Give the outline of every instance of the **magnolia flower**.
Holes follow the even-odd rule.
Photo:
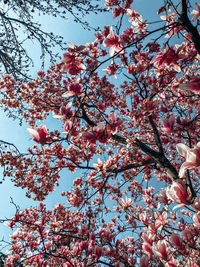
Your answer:
[[[171,241],[173,245],[179,249],[183,248],[184,246],[184,244],[182,238],[176,233],[172,233],[171,237],[170,238]]]
[[[182,178],[183,178],[184,175],[186,170],[189,169],[194,168],[200,166],[200,142],[198,142],[196,146],[192,149],[190,148],[186,145],[181,143],[177,144],[176,148],[179,154],[187,159],[186,160],[182,165],[179,171],[179,177]]]
[[[61,62],[64,63],[63,66],[63,71],[66,72],[67,72],[72,75],[77,75],[83,72],[86,68],[84,64],[82,62],[82,58],[68,52],[66,53],[64,53],[63,58]]]
[[[69,133],[72,128],[73,124],[71,121],[67,121],[65,122],[63,127],[64,131],[65,134],[69,134]]]
[[[140,267],[145,267],[150,266],[150,261],[149,257],[144,255],[144,257],[143,255],[140,259]]]
[[[192,21],[193,21],[197,20],[200,15],[200,3],[196,3],[196,6],[197,10],[193,10],[191,11],[191,15],[194,15],[193,19],[192,17]]]
[[[96,140],[97,140],[93,134],[88,132],[83,134],[83,138],[87,140],[90,144],[96,144]]]
[[[106,47],[110,47],[109,53],[111,58],[113,56],[115,52],[119,52],[121,49],[119,40],[119,36],[114,34],[112,27],[110,27],[110,32],[106,38],[104,39],[103,44]]]
[[[196,213],[195,213],[192,218],[195,224],[195,225],[200,226],[200,212]]]
[[[78,96],[83,96],[82,91],[82,86],[83,88],[82,84],[81,84],[78,82],[74,83],[72,83],[69,85],[68,92],[66,92],[61,96],[65,98],[67,98],[68,97],[77,95]]]
[[[30,128],[27,128],[28,133],[32,135],[34,141],[41,144],[45,144],[47,142],[48,138],[48,136],[47,138],[48,133],[47,129],[45,125],[42,125],[34,129]]]
[[[117,117],[115,113],[110,113],[109,118],[108,116],[108,121],[109,125],[107,125],[107,130],[111,132],[112,134],[116,134],[118,129],[118,125],[119,127],[122,123],[123,122],[119,119]]]
[[[176,202],[186,205],[190,203],[189,201],[191,196],[189,195],[188,194],[186,187],[183,181],[181,180],[177,182],[173,181],[172,185],[166,189],[166,194],[168,198],[169,199]]]
[[[163,119],[163,125],[162,130],[167,133],[170,132],[172,132],[174,127],[175,119],[175,118],[173,115],[168,118]]]
[[[195,78],[186,83],[180,84],[179,87],[183,90],[190,90],[195,93],[198,94],[200,94],[200,76],[199,76]]]
[[[114,64],[112,61],[111,65],[109,65],[106,69],[102,69],[102,71],[106,71],[109,76],[114,76],[112,77],[117,78],[116,73],[117,69],[118,71],[119,65],[118,64]]]
[[[66,106],[62,105],[60,108],[59,114],[60,112],[60,114],[52,116],[55,118],[62,120],[66,120],[70,119],[73,115],[74,114],[72,110],[71,111],[72,102],[68,102]]]
[[[126,210],[132,205],[133,201],[132,202],[131,198],[127,198],[127,196],[125,199],[121,198],[120,200],[120,204],[124,210]]]
[[[180,66],[177,64],[178,58],[178,54],[177,56],[176,52],[173,47],[170,47],[169,49],[159,53],[157,55],[153,61],[156,67],[159,68],[161,66],[172,66],[175,71],[180,72],[181,70]]]
[[[93,128],[93,134],[100,143],[106,143],[109,138],[111,134],[109,130],[110,129],[105,128],[107,127],[103,125],[98,125],[94,127]]]
[[[167,260],[168,255],[168,251],[167,253],[168,249],[167,244],[165,240],[159,240],[158,242],[153,244],[152,249],[153,253],[160,258],[164,260]]]

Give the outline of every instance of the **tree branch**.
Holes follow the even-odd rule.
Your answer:
[[[200,36],[197,27],[193,26],[188,17],[187,12],[188,7],[187,6],[187,2],[186,0],[182,0],[180,1],[181,7],[181,14],[178,20],[178,23],[189,33],[190,33],[192,41],[193,41],[195,47],[199,54],[200,54]]]

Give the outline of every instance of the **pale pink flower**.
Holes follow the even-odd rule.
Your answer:
[[[143,252],[147,254],[151,255],[152,251],[152,245],[150,243],[146,242],[145,241],[142,245]]]
[[[95,246],[94,249],[94,254],[98,257],[96,258],[100,258],[102,256],[103,252],[103,250],[102,246],[98,245],[99,246]]]
[[[182,231],[182,234],[183,240],[187,242],[188,243],[193,243],[194,238],[194,234],[193,233],[190,229],[186,228]]]
[[[186,170],[189,169],[194,168],[200,166],[200,142],[198,142],[196,146],[192,149],[190,148],[186,145],[181,143],[177,144],[176,148],[179,154],[187,159],[186,160],[182,165],[179,171],[179,177],[182,178],[183,178],[184,175]]]
[[[200,15],[200,3],[195,3],[197,10],[193,10],[191,11],[191,15],[194,15],[193,19],[192,17],[192,21],[193,21],[197,20]]]
[[[168,215],[167,211],[163,211],[160,215],[160,213],[154,215],[156,216],[155,225],[156,229],[160,230],[160,232],[167,222],[167,215]]]
[[[121,198],[120,200],[120,204],[124,210],[126,210],[131,206],[133,202],[131,198],[127,198],[127,196],[125,199]]]
[[[133,26],[137,27],[139,24],[140,23],[142,23],[143,19],[141,15],[133,9],[127,9],[127,15],[129,15],[129,22],[132,23]]]
[[[153,253],[160,258],[164,260],[167,260],[168,255],[168,251],[167,253],[168,249],[167,244],[165,240],[159,240],[158,242],[153,244],[152,249]]]
[[[181,180],[177,182],[173,181],[172,185],[166,189],[166,194],[168,198],[169,199],[176,202],[186,205],[190,203],[191,196],[189,195],[186,189],[186,187],[183,181]]]
[[[64,63],[63,66],[63,71],[66,72],[67,72],[72,75],[77,75],[83,72],[86,68],[84,64],[82,62],[82,58],[77,56],[74,54],[67,52],[68,53],[64,53],[63,58],[61,62]]]
[[[200,226],[200,212],[196,213],[195,213],[192,218],[196,226]]]
[[[175,71],[180,72],[181,70],[180,66],[177,63],[178,59],[179,59],[177,54],[173,47],[170,47],[169,49],[162,52],[158,53],[154,60],[154,63],[157,68],[159,68],[161,66],[172,66]]]
[[[41,144],[45,144],[47,142],[48,138],[48,136],[47,138],[48,133],[47,129],[45,125],[42,125],[34,129],[30,128],[27,128],[28,133],[32,135],[34,141]]]
[[[110,47],[109,53],[111,57],[113,56],[115,52],[119,52],[121,49],[120,45],[119,36],[114,34],[112,27],[110,27],[110,31],[107,37],[104,39],[103,44],[106,47]]]
[[[63,127],[65,132],[64,133],[68,134],[72,128],[73,127],[73,123],[71,121],[67,121],[65,122]]]
[[[196,77],[189,81],[190,82],[180,84],[179,87],[183,90],[189,90],[197,94],[200,94],[200,76],[199,76],[197,77]]]

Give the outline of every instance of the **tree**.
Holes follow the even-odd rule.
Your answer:
[[[14,79],[23,82],[31,81],[30,69],[34,66],[34,62],[27,49],[30,45],[36,48],[38,46],[41,52],[38,56],[41,60],[41,69],[44,69],[44,64],[47,59],[54,64],[60,59],[55,47],[63,50],[68,46],[61,36],[57,36],[54,32],[45,32],[40,24],[36,20],[36,16],[48,16],[48,18],[59,17],[66,19],[70,14],[75,22],[79,23],[88,30],[95,29],[83,18],[88,14],[94,13],[95,14],[106,11],[104,7],[99,6],[98,1],[78,0],[77,1],[71,0],[65,1],[59,0],[53,1],[46,0],[40,1],[34,0],[19,0],[15,1],[11,0],[4,0],[0,9],[0,30],[1,34],[0,49],[0,74],[11,74]],[[5,108],[4,110],[10,118],[20,118],[22,111],[25,108],[21,100],[21,108],[16,112],[11,111],[13,110]],[[16,98],[20,101],[19,96]]]
[[[50,57],[50,61],[55,63],[59,56],[53,50],[54,47],[58,47],[63,49],[67,46],[63,41],[62,37],[56,35],[52,32],[48,33],[41,29],[41,25],[35,21],[35,17],[34,14],[41,15],[47,15],[51,17],[60,17],[64,19],[70,14],[74,19],[77,22],[81,23],[83,27],[91,30],[92,26],[82,18],[87,14],[105,11],[104,8],[99,7],[98,0],[93,2],[86,0],[76,0],[78,1],[70,0],[66,1],[58,0],[54,1],[45,0],[41,1],[35,0],[19,0],[15,1],[11,0],[4,0],[1,6],[0,13],[0,28],[1,34],[0,51],[0,73],[12,74],[15,79],[26,80],[29,78],[30,72],[29,74],[30,66],[34,64],[32,59],[27,51],[26,44],[30,45],[29,40],[32,40],[31,46],[34,42],[39,45],[41,49],[42,66],[43,66],[45,57],[48,55]]]
[[[38,207],[31,207],[25,210],[17,210],[15,216],[6,222],[9,227],[16,230],[11,237],[10,253],[6,259],[6,266],[12,266],[19,262],[25,266],[109,266],[113,267],[132,266],[183,266],[198,267],[200,263],[200,201],[198,176],[200,163],[199,114],[200,75],[199,70],[200,38],[198,31],[200,10],[200,4],[193,6],[191,1],[182,0],[178,1],[165,0],[162,6],[158,8],[158,27],[154,28],[135,10],[131,0],[117,1],[107,0],[106,5],[113,14],[117,27],[105,26],[104,30],[97,32],[93,43],[79,46],[71,43],[60,63],[51,66],[47,72],[39,71],[38,77],[27,83],[18,82],[8,74],[1,79],[2,104],[10,108],[19,109],[21,103],[17,98],[18,94],[27,108],[22,111],[22,118],[31,125],[27,132],[32,135],[34,144],[26,153],[21,153],[15,148],[1,155],[0,163],[4,168],[4,175],[12,177],[15,185],[27,189],[27,196],[42,201]],[[62,193],[64,201],[55,206],[53,210],[48,210],[42,202],[59,182],[60,174],[63,169],[71,171],[82,170],[82,175],[73,180],[73,189]],[[63,125],[64,133],[58,129],[51,131],[41,122],[51,114]],[[112,76],[119,82],[113,83]],[[64,204],[67,198],[69,208]]]

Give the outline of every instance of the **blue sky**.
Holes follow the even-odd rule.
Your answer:
[[[92,42],[95,38],[92,33],[85,30],[78,24],[73,22],[73,19],[66,15],[70,18],[66,21],[58,18],[40,17],[36,18],[42,23],[42,28],[46,31],[52,31],[56,34],[63,36],[66,42],[71,42],[77,44],[84,44],[88,42]],[[9,218],[13,216],[15,211],[14,207],[10,203],[10,197],[12,197],[15,203],[22,209],[38,204],[39,203],[26,198],[25,195],[25,190],[15,187],[8,177],[5,182],[0,185],[1,202],[0,209],[0,218],[4,219],[5,217]],[[27,147],[31,147],[34,143],[26,130],[28,126],[24,123],[20,128],[18,121],[14,121],[6,117],[3,111],[0,111],[0,120],[1,124],[0,139],[15,144],[21,152],[25,152]],[[55,192],[49,195],[46,200],[47,207],[51,209],[54,205],[60,201],[65,201],[65,198],[60,196],[61,191],[65,191],[71,187],[73,178],[78,176],[77,172],[74,174],[64,171],[60,182],[60,186],[56,188]],[[160,0],[154,0],[150,1],[144,0],[135,0],[133,7],[139,12],[141,12],[143,19],[158,20],[160,17],[154,15],[158,9],[161,2]],[[103,27],[105,25],[114,25],[115,23],[110,13],[95,15],[88,17],[88,21],[93,25]],[[38,49],[36,45],[30,41],[26,46],[34,60],[35,66],[31,71],[32,76],[35,76],[40,67],[39,50],[37,54],[36,52]],[[46,123],[49,129],[55,129],[56,125],[61,123],[52,118],[49,118]],[[0,239],[4,236],[6,240],[8,237],[9,229],[6,227],[0,224]],[[48,68],[49,63],[47,62],[44,68]],[[58,51],[62,57],[63,52]],[[113,78],[113,82],[117,82]]]

